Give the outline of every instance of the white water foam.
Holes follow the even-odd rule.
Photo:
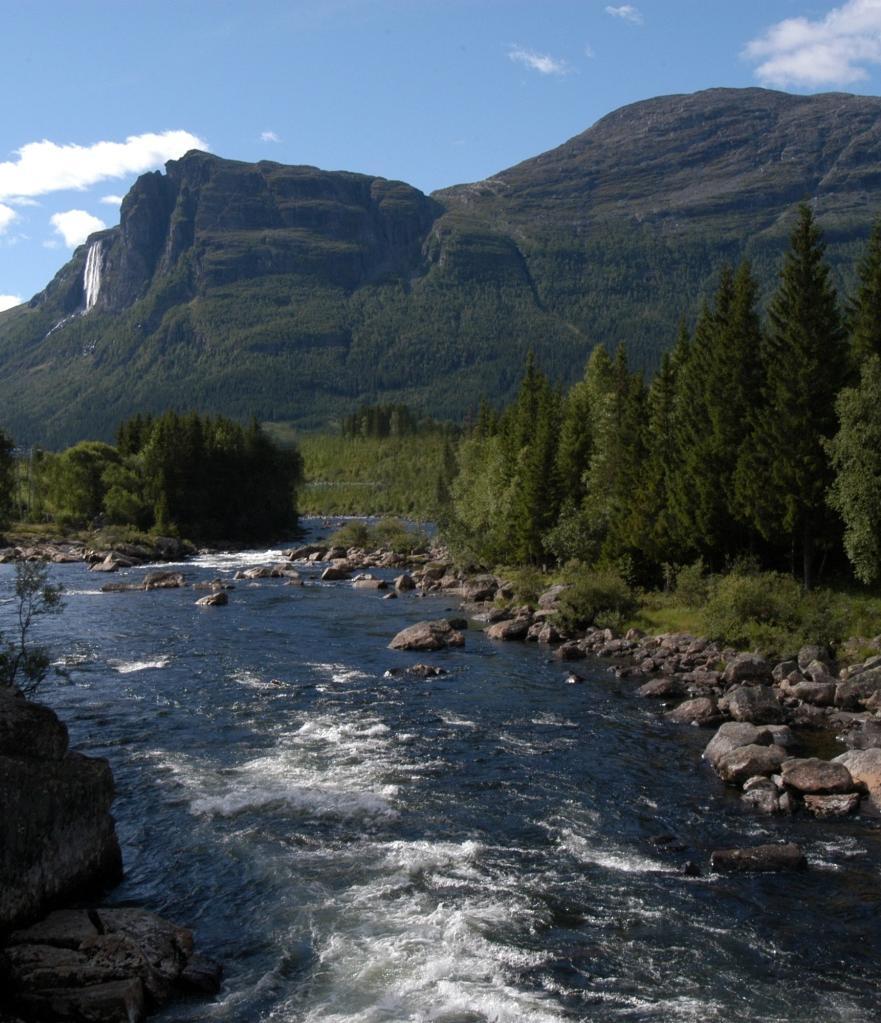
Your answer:
[[[201,767],[183,757],[163,761],[163,766],[173,772],[177,781],[189,791],[191,811],[198,815],[228,817],[242,813],[280,807],[295,813],[313,817],[376,818],[397,816],[396,799],[402,779],[400,757],[395,754],[401,746],[387,725],[375,716],[352,715],[337,717],[319,714],[305,718],[294,730],[280,735],[274,748],[231,768],[216,771]]]
[[[170,662],[170,657],[163,656],[152,660],[142,660],[115,662],[110,662],[110,666],[117,672],[121,674],[128,674],[152,669],[155,670],[162,669],[168,666]]]
[[[558,841],[563,848],[581,862],[594,864],[608,870],[627,873],[667,873],[676,872],[674,867],[629,850],[601,845],[596,836],[586,837],[567,827],[559,832]]]
[[[271,1018],[286,1021],[294,1016],[309,1023],[386,1023],[393,1021],[469,1020],[502,1023],[558,1023],[568,1017],[547,993],[518,986],[517,975],[548,964],[546,953],[522,949],[506,942],[500,935],[515,923],[531,930],[536,913],[519,891],[515,877],[499,887],[482,863],[490,850],[478,842],[395,842],[362,845],[355,851],[369,878],[315,908],[313,941],[320,959],[304,1006],[295,996],[275,1010]]]

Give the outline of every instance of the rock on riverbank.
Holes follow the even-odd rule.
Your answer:
[[[68,730],[51,709],[25,699],[17,690],[0,686],[0,1021],[8,1011],[26,1019],[80,1021],[91,1023],[136,1023],[175,992],[217,992],[220,974],[218,965],[193,955],[192,933],[139,909],[57,910],[40,919],[48,911],[118,882],[122,874],[122,858],[110,809],[115,793],[109,762],[68,750]]]
[[[121,855],[110,810],[114,794],[113,778],[107,761],[69,751],[67,729],[50,709],[30,702],[15,691],[0,686],[0,890],[0,933],[20,921],[33,919],[50,906],[81,891],[115,883],[121,876]]]

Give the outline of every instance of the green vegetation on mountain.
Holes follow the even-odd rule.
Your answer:
[[[768,302],[800,201],[808,200],[828,242],[826,257],[836,286],[852,284],[854,262],[881,207],[881,99],[839,94],[797,97],[760,89],[716,90],[649,100],[617,110],[566,144],[477,184],[455,186],[428,197],[404,183],[317,168],[243,163],[194,152],[137,181],[122,204],[120,227],[96,233],[30,303],[0,314],[0,406],[3,424],[22,443],[60,447],[86,437],[109,441],[114,424],[138,411],[158,413],[169,407],[296,424],[300,429],[334,428],[361,405],[404,404],[436,418],[461,421],[476,412],[482,396],[501,403],[514,399],[524,358],[529,349],[554,385],[571,386],[592,349],[624,347],[632,369],[655,372],[682,316],[692,323],[716,289],[722,265],[750,259],[757,310]],[[93,306],[85,310],[84,269],[90,247],[99,246],[100,284]]]

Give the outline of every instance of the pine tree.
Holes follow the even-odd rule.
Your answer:
[[[810,209],[802,205],[778,286],[769,308],[769,325],[762,347],[763,381],[761,398],[752,410],[750,437],[741,454],[736,477],[736,497],[745,517],[766,539],[780,543],[790,552],[794,572],[796,557],[800,557],[802,582],[807,590],[814,584],[818,555],[837,536],[825,499],[833,477],[824,444],[837,430],[835,402],[847,370],[847,352],[830,271],[823,259],[824,245]]]

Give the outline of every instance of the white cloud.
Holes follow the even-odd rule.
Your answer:
[[[262,142],[275,143],[279,143],[282,141],[280,137],[276,132],[269,130],[261,132],[260,139]]]
[[[0,203],[0,234],[3,234],[18,217],[18,213],[9,206]]]
[[[830,85],[849,85],[867,78],[866,64],[881,64],[881,0],[848,0],[844,4],[831,10],[824,18],[816,20],[800,17],[786,19],[770,27],[765,33],[749,42],[742,53],[749,60],[759,62],[754,74],[762,83],[784,87],[793,86],[816,87]]]
[[[595,58],[595,51],[589,43],[586,43],[584,47],[584,55],[589,59]]]
[[[21,304],[23,300],[20,296],[5,294],[0,294],[0,312]]]
[[[98,200],[103,204],[114,206],[120,206],[124,197],[117,195],[105,195]]]
[[[605,12],[610,15],[624,20],[636,25],[642,25],[644,21],[643,15],[638,8],[631,4],[624,4],[619,6],[607,5],[605,8]]]
[[[50,221],[57,233],[63,237],[65,245],[72,248],[83,243],[90,234],[105,228],[106,224],[98,218],[82,210],[74,209],[52,215]]]
[[[183,155],[189,149],[207,147],[205,142],[185,130],[129,136],[123,143],[103,141],[87,146],[70,144],[60,145],[47,140],[30,143],[16,151],[17,160],[0,163],[0,200],[12,197],[32,197],[67,189],[82,190],[104,180],[143,172]]]
[[[565,60],[557,59],[545,54],[541,54],[515,45],[509,48],[508,55],[509,59],[539,72],[544,75],[565,75],[571,73],[571,69]]]

